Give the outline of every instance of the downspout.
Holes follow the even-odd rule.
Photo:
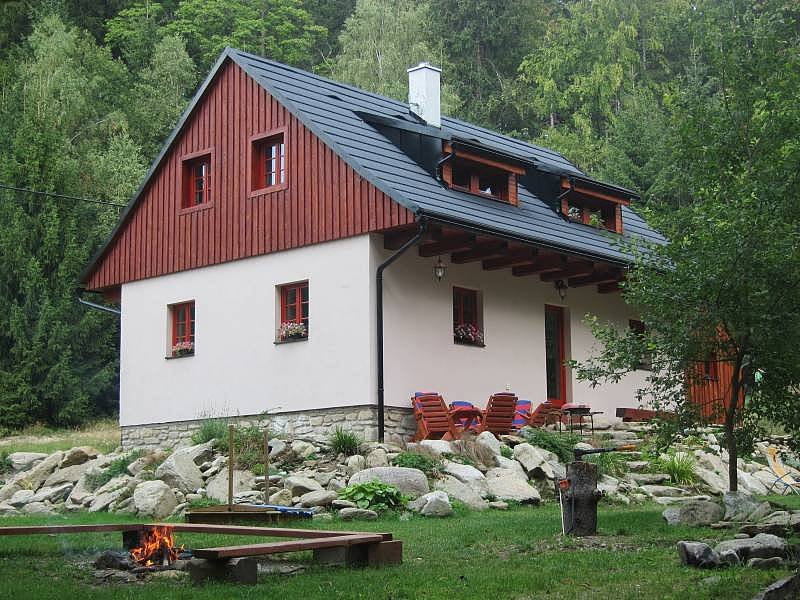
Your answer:
[[[446,163],[455,157],[455,150],[450,152],[437,161],[435,172],[435,176],[437,181],[442,185],[446,187],[446,185],[442,177],[442,169],[445,164]]]
[[[385,430],[384,379],[384,334],[383,327],[384,323],[383,314],[383,271],[410,248],[421,240],[428,225],[423,217],[419,222],[419,229],[416,235],[403,244],[399,249],[378,266],[376,273],[376,296],[377,336],[377,396],[378,440],[383,443]]]
[[[102,305],[89,301],[83,299],[82,296],[85,291],[85,288],[77,288],[77,298],[78,302],[88,307],[98,310],[118,315],[121,315],[121,310],[106,306]]]

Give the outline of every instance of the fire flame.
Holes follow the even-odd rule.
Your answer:
[[[172,528],[164,526],[157,526],[144,531],[141,538],[141,546],[130,550],[131,558],[141,565],[148,566],[169,564],[176,560],[182,548],[178,549],[175,548],[175,542]]]

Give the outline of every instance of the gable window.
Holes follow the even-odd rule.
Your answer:
[[[287,157],[284,133],[280,133],[257,137],[253,139],[251,152],[252,162],[252,169],[251,192],[257,192],[270,191],[285,188],[287,180]]]
[[[189,301],[178,304],[170,305],[169,310],[171,325],[171,334],[170,357],[177,357],[193,355],[195,348],[195,305],[194,301]]]
[[[565,191],[561,196],[561,202],[560,211],[568,220],[622,234],[622,205],[629,205],[630,201],[622,197],[617,197],[585,187],[571,183],[567,180],[562,180],[561,188]]]
[[[652,371],[652,352],[645,350],[641,355],[636,365],[636,369]],[[632,332],[640,336],[644,337],[646,333],[646,329],[644,323],[638,320],[629,320],[629,327]]]
[[[525,173],[524,169],[514,164],[508,164],[469,152],[457,149],[453,157],[442,166],[442,179],[453,189],[491,198],[515,205],[518,203],[517,176]],[[443,150],[447,153],[453,152],[452,147],[449,143],[445,143]]]
[[[278,341],[289,341],[307,339],[309,332],[309,283],[304,282],[283,285],[279,287],[280,305],[280,323],[278,331]]]
[[[482,329],[482,321],[480,295],[478,291],[459,287],[453,287],[453,334],[455,343],[465,345],[484,346],[484,337]]]
[[[201,156],[185,160],[183,164],[183,187],[182,208],[190,208],[210,203],[211,199],[211,191],[212,181],[211,166],[212,162],[210,153]]]

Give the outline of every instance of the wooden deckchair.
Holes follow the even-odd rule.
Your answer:
[[[491,432],[496,436],[507,434],[511,432],[516,412],[516,407],[518,399],[513,393],[505,392],[493,394],[488,400],[479,429],[480,432],[487,431]]]
[[[776,486],[780,486],[780,494],[785,495],[789,490],[800,496],[800,483],[794,479],[783,464],[778,453],[778,449],[774,446],[769,446],[764,452],[766,456],[770,470],[776,479],[769,488],[770,493]]]
[[[561,417],[560,408],[548,400],[539,404],[530,417],[528,424],[533,427],[543,427],[551,423],[559,422]]]
[[[417,424],[417,429],[413,441],[419,441],[425,439],[438,439],[451,440],[456,439],[457,435],[450,413],[441,395],[434,393],[416,395],[411,398],[414,414]]]

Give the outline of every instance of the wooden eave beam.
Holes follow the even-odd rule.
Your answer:
[[[576,261],[567,264],[565,268],[558,270],[552,270],[541,274],[540,279],[545,282],[550,282],[562,279],[566,279],[573,277],[587,276],[593,274],[594,270],[594,264],[589,261]]]
[[[475,235],[467,233],[449,233],[443,235],[435,242],[424,244],[419,247],[419,255],[422,257],[431,257],[455,251],[469,250],[475,246]]]
[[[518,175],[525,175],[525,169],[512,163],[496,160],[458,148],[455,148],[455,156],[462,159],[499,169]],[[447,154],[453,151],[452,144],[445,142],[443,146],[444,153]]]
[[[612,270],[610,271],[601,271],[587,276],[570,278],[566,281],[569,287],[580,287],[588,285],[609,283],[618,282],[622,277],[622,273],[618,270]]]
[[[598,293],[603,294],[617,293],[621,291],[621,289],[618,281],[611,282],[598,284],[597,289]]]
[[[489,258],[499,257],[505,255],[508,250],[508,243],[500,240],[493,240],[495,241],[479,242],[471,249],[454,252],[451,256],[451,262],[455,264],[463,264]]]
[[[586,196],[614,203],[629,206],[631,200],[614,196],[577,185],[571,185],[568,178],[562,178],[561,183],[561,188],[566,190],[571,188],[573,192]]]
[[[487,259],[482,261],[482,268],[485,270],[496,270],[533,261],[537,255],[537,249],[529,248],[531,249],[511,250],[507,255],[499,257]]]
[[[512,268],[512,274],[517,277],[531,275],[555,270],[559,271],[563,269],[567,266],[567,257],[563,255],[551,255],[547,256],[540,256],[528,264],[517,265]]]
[[[405,244],[409,240],[417,234],[419,230],[417,226],[412,227],[405,227],[384,232],[384,248],[388,250],[397,250]],[[434,234],[429,231],[424,234],[423,240],[431,240],[433,235]]]

